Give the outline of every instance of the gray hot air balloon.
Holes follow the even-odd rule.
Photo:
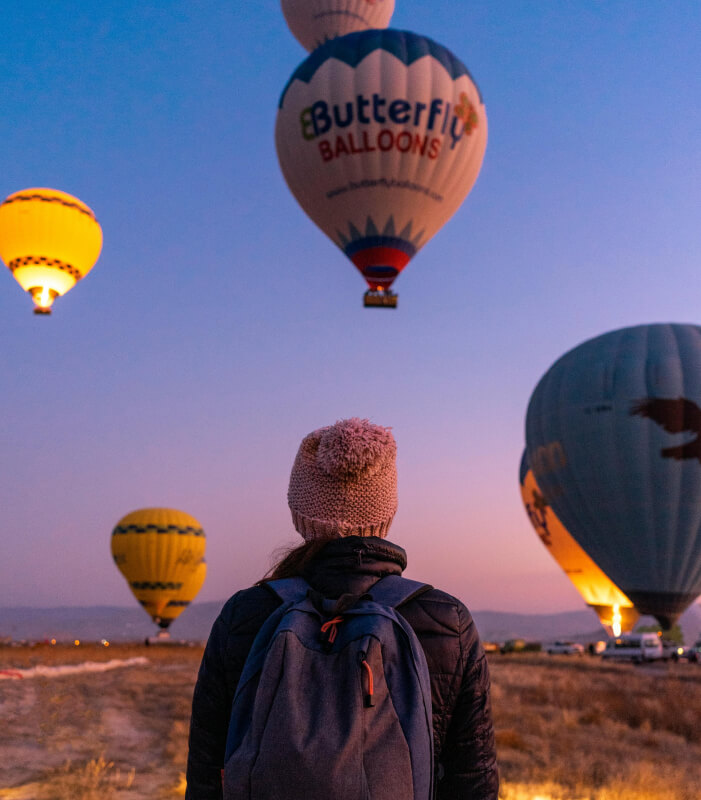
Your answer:
[[[562,356],[541,379],[530,400],[526,423],[527,454],[540,490],[571,535],[642,613],[654,615],[667,629],[701,592],[701,327],[681,324],[652,324],[620,329],[585,342]]]

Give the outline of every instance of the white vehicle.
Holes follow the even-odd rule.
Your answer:
[[[655,633],[634,633],[609,638],[601,658],[608,660],[626,660],[638,663],[664,659],[663,645],[659,636]]]
[[[581,644],[569,641],[557,641],[547,645],[546,649],[547,653],[553,655],[559,654],[568,655],[582,655],[584,652],[584,646]]]

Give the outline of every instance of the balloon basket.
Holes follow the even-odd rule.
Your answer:
[[[44,307],[36,307],[32,310],[35,315],[40,315],[45,316],[51,315],[53,309]]]
[[[393,308],[397,308],[398,295],[388,290],[369,290],[365,292],[363,302],[364,307]]]

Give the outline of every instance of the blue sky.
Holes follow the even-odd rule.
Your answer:
[[[393,426],[399,449],[400,508],[390,537],[409,550],[409,573],[458,594],[474,609],[543,611],[579,608],[580,598],[534,535],[521,506],[517,482],[527,401],[540,376],[559,355],[585,339],[620,326],[657,321],[698,322],[700,303],[701,95],[698,44],[701,8],[696,2],[425,2],[397,0],[393,27],[424,33],[450,48],[466,63],[484,95],[490,137],[481,176],[461,209],[421,251],[395,284],[401,300],[395,312],[362,309],[363,280],[338,249],[307,219],[284,184],[275,155],[273,133],[279,93],[305,53],[288,31],[278,2],[51,2],[10,0],[3,6],[1,197],[30,186],[50,186],[78,196],[94,209],[104,230],[104,249],[94,272],[56,305],[52,318],[37,318],[8,271],[0,272],[0,371],[2,392],[0,513],[3,535],[0,605],[131,604],[131,595],[109,557],[110,530],[124,513],[143,506],[170,505],[193,513],[207,529],[209,576],[200,599],[222,599],[265,573],[271,550],[295,538],[286,504],[287,477],[300,439],[310,430],[350,415]]]

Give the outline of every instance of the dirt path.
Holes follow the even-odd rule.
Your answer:
[[[186,659],[173,652],[166,658],[160,653],[146,663],[100,673],[84,673],[53,677],[7,680],[0,682],[0,750],[3,754],[0,770],[0,798],[44,797],[57,800],[64,796],[72,800],[126,796],[147,798],[176,797],[182,793],[182,775],[185,770],[190,704],[199,655],[188,653]]]

